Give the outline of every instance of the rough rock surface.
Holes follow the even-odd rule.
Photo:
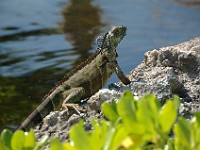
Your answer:
[[[54,111],[44,118],[43,123],[39,125],[34,129],[39,140],[42,135],[47,134],[50,136],[55,136],[64,141],[68,139],[68,135],[70,127],[79,120],[82,119],[84,120],[85,129],[90,130],[91,126],[90,122],[91,118],[97,118],[99,119],[103,117],[101,111],[101,104],[105,101],[113,98],[118,99],[124,90],[131,90],[133,94],[138,96],[142,96],[147,93],[154,93],[161,102],[164,103],[166,99],[171,97],[175,94],[181,98],[181,104],[179,110],[179,114],[188,118],[195,112],[200,111],[200,43],[200,38],[195,38],[195,39],[173,46],[165,47],[159,49],[155,49],[151,51],[145,53],[144,57],[144,61],[134,69],[130,72],[129,79],[132,81],[130,85],[125,86],[120,82],[109,86],[109,89],[105,89],[101,90],[97,93],[91,97],[90,97],[88,101],[77,105],[78,107],[84,111],[80,113],[70,110],[68,116],[66,111]]]

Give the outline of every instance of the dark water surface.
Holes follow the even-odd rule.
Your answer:
[[[14,128],[41,102],[41,98],[68,72],[78,64],[88,57],[95,49],[95,41],[96,37],[104,33],[115,25],[124,25],[128,27],[127,35],[118,47],[119,59],[119,63],[124,72],[127,74],[138,64],[142,61],[144,52],[164,46],[173,45],[190,39],[200,35],[200,5],[198,1],[194,2],[189,1],[173,0],[103,0],[99,1],[95,0],[92,1],[88,0],[56,0],[58,1],[50,0],[36,0],[32,1],[22,0],[18,1],[14,0],[2,0],[0,4],[0,130],[3,128]],[[113,75],[107,84],[118,81],[117,76]]]

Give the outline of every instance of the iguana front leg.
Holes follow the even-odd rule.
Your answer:
[[[110,69],[114,71],[117,75],[119,79],[120,79],[123,84],[127,85],[131,83],[131,81],[126,77],[121,69],[117,63],[118,62],[109,62],[108,65]]]

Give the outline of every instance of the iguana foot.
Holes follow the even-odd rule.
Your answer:
[[[67,114],[68,116],[69,114],[69,109],[71,109],[75,111],[76,113],[80,115],[82,111],[83,113],[84,111],[84,110],[79,108],[79,105],[77,104],[71,103],[67,103],[69,104],[63,104],[62,107],[65,111]]]

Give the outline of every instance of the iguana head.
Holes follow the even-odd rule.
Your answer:
[[[116,48],[126,34],[126,30],[127,30],[125,26],[117,26],[119,27],[114,27],[107,33],[105,39],[106,37],[105,41],[105,45],[108,45],[106,46],[110,48],[108,49],[116,49]]]
[[[114,27],[108,32],[103,36],[98,37],[96,43],[97,41],[98,49],[102,50],[105,49],[111,50],[116,49],[116,48],[120,42],[126,34],[126,30],[127,30],[125,26],[116,26],[118,27]]]
[[[100,36],[97,40],[98,45],[100,49],[106,49],[111,50],[116,49],[116,48],[120,42],[126,34],[126,30],[127,30],[125,26],[116,26],[118,27],[114,27],[108,32],[103,36]]]
[[[116,48],[126,34],[126,30],[127,30],[125,26],[116,26],[118,27],[114,27],[108,32],[103,36],[99,37],[97,40],[100,51],[102,51],[107,57],[110,61],[114,61],[116,59],[117,55]]]

